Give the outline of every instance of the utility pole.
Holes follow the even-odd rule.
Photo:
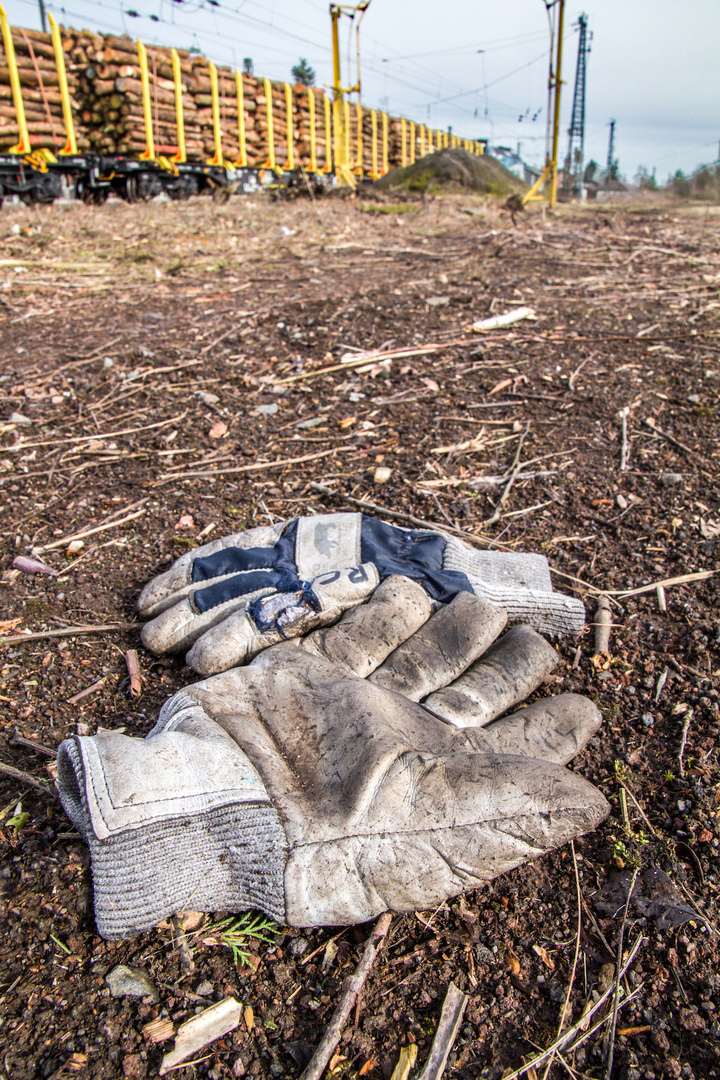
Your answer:
[[[43,32],[47,32],[46,14],[44,0],[38,0],[39,6],[40,18],[41,24],[41,28]]]
[[[587,38],[587,16],[581,13],[577,25],[579,30],[578,51],[571,122],[568,131],[569,139],[563,178],[563,190],[570,195],[579,194],[582,198],[583,182],[586,73],[586,57],[590,50]]]
[[[559,13],[558,18],[556,54],[553,58],[554,32],[551,28],[550,68],[548,82],[548,125],[551,110],[550,105],[554,99],[552,127],[552,149],[548,153],[549,127],[546,132],[546,158],[545,165],[537,181],[522,197],[522,204],[526,205],[531,200],[545,197],[538,194],[545,184],[549,184],[548,200],[551,209],[555,207],[557,199],[557,160],[560,114],[560,102],[562,81],[561,72],[565,0],[545,0],[548,13],[557,5]]]
[[[616,121],[614,119],[609,122],[609,141],[607,162],[606,166],[608,173],[608,177],[612,179],[614,167],[614,133]]]
[[[557,51],[554,80],[554,109],[552,149],[550,165],[550,186],[549,203],[551,209],[555,207],[557,199],[557,170],[560,112],[561,88],[562,83],[561,74],[565,5],[565,0],[557,0],[559,7]]]

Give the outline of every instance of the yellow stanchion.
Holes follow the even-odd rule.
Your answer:
[[[59,84],[65,129],[66,139],[64,147],[59,151],[59,155],[74,155],[78,153],[68,86],[63,48],[59,27],[50,13],[48,16],[51,29],[51,35],[55,56],[56,68]]]
[[[406,121],[402,117],[401,122],[401,165],[403,168],[407,164],[406,141]]]
[[[371,110],[371,130],[372,134],[371,153],[371,178],[375,181],[378,177],[378,167],[377,138],[378,134],[377,129],[377,110]]]
[[[311,173],[317,173],[316,136],[315,94],[312,88],[308,86],[308,105],[310,133],[310,169]]]
[[[293,111],[292,89],[289,83],[284,84],[286,111],[287,137],[286,144],[287,148],[286,159],[286,168],[291,171],[295,169],[294,146],[294,134]]]
[[[332,132],[332,121],[330,101],[326,95],[323,95],[325,134],[325,162],[323,172],[328,173],[332,172],[333,164],[332,141],[333,137]]]
[[[211,85],[212,112],[214,147],[214,157],[207,163],[212,166],[221,166],[224,164],[222,146],[222,130],[220,122],[218,78],[216,65],[210,60],[208,63]]]
[[[361,177],[364,173],[363,150],[363,110],[359,100],[356,104],[356,160],[355,171]]]
[[[26,154],[31,152],[31,146],[24,108],[17,64],[11,30],[4,9],[0,5],[0,24],[9,72],[13,99],[19,135],[19,142],[10,148],[10,153],[17,154]]]
[[[384,176],[389,170],[389,119],[387,113],[383,112],[382,115],[382,172]]]
[[[247,167],[248,162],[247,157],[245,125],[244,106],[244,89],[242,76],[237,67],[235,71],[236,92],[238,115],[238,134],[239,156],[235,163],[237,167]]]
[[[171,51],[175,99],[177,141],[178,148],[176,153],[171,160],[176,163],[186,163],[186,148],[184,128],[184,116],[182,96],[182,84],[180,58],[174,47]]]
[[[141,160],[155,160],[154,134],[153,130],[148,68],[146,48],[142,42],[138,39],[137,47],[141,78],[146,147],[144,151],[140,156]]]
[[[409,163],[413,164],[415,161],[416,141],[415,130],[415,126],[414,122],[410,121],[409,126],[410,134]]]
[[[276,165],[274,139],[273,108],[272,95],[272,87],[269,79],[265,78],[263,80],[266,105],[267,136],[268,144],[268,157],[266,162],[266,166],[276,172]]]

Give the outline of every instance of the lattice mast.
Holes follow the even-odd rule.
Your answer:
[[[569,139],[563,178],[563,191],[577,196],[582,193],[583,180],[586,79],[586,60],[591,47],[587,32],[587,15],[580,14],[577,25],[579,31],[578,50],[571,122],[568,131]]]

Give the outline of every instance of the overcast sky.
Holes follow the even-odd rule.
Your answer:
[[[544,0],[385,0],[373,0],[361,24],[363,103],[467,136],[489,138],[492,143],[521,148],[522,155],[530,164],[542,164],[545,142],[548,24]],[[606,163],[609,119],[616,119],[615,153],[623,175],[632,180],[641,164],[663,181],[678,168],[686,172],[717,159],[720,136],[720,0],[590,0],[585,6],[567,0],[560,158],[565,158],[577,54],[577,18],[585,11],[593,38],[587,63],[586,158]],[[194,44],[216,62],[241,64],[244,57],[252,57],[256,74],[289,80],[291,66],[304,56],[317,73],[318,86],[331,80],[330,20],[324,0],[102,0],[45,0],[47,9],[66,25],[139,36],[146,41],[187,48]],[[11,23],[39,28],[38,0],[3,0]],[[344,18],[341,37],[345,80],[347,67],[350,21]]]

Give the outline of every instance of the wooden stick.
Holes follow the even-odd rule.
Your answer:
[[[10,744],[20,746],[34,751],[54,760],[57,755],[56,751],[38,742],[26,738],[19,734],[16,728],[10,740]]]
[[[461,1023],[468,999],[468,995],[461,991],[451,981],[444,1001],[440,1019],[428,1058],[418,1080],[439,1080],[443,1073],[451,1050]]]
[[[686,744],[689,729],[693,714],[692,709],[688,709],[683,724],[680,747],[678,755],[678,759],[680,775],[683,779],[685,776],[684,764],[683,760]]]
[[[93,626],[81,626],[24,634],[13,635],[9,637],[0,638],[0,647],[37,640],[43,640],[49,638],[74,636],[113,630],[136,629],[139,624],[133,623],[113,624]]]
[[[659,587],[665,588],[676,585],[705,580],[717,573],[717,569],[686,574],[673,578],[666,579],[633,589],[627,590],[610,590],[605,594],[609,596],[625,597],[642,594],[648,592],[654,591]]]
[[[522,466],[520,462],[520,456],[523,444],[530,428],[530,421],[528,421],[525,428],[520,437],[507,482],[506,486],[492,516],[483,522],[482,527],[483,528],[496,523],[500,518],[505,504],[510,494],[511,489],[518,474]]]
[[[51,788],[49,782],[44,782],[37,779],[27,772],[15,768],[0,761],[0,775],[4,775],[21,783],[26,786],[30,786],[51,796],[56,797],[55,791]]]
[[[67,700],[68,704],[76,704],[88,696],[102,688],[107,678],[104,677],[85,688]]]
[[[610,1080],[613,1064],[618,1011],[620,1000],[621,969],[623,953],[624,934],[627,923],[629,908],[638,873],[638,867],[636,867],[633,874],[626,901],[622,923],[620,929],[617,952],[615,983],[613,989],[613,1003],[611,1024],[606,1034],[606,1043],[607,1063],[605,1075],[605,1080]]]
[[[168,482],[195,477],[218,476],[274,469],[321,458],[334,453],[339,453],[355,449],[352,447],[335,447],[331,449],[295,458],[283,459],[273,462],[264,462],[251,465],[234,467],[217,470],[208,470],[181,472],[166,474],[155,482],[154,486]]]
[[[577,909],[577,928],[574,957],[571,975],[564,1001],[558,1028],[557,1038],[561,1038],[568,1010],[576,973],[582,933],[582,895],[576,854],[573,840],[570,841],[573,860],[576,887]],[[542,1080],[546,1080],[553,1063],[554,1054],[548,1060]]]
[[[600,595],[595,614],[595,653],[609,653],[609,642],[612,623],[612,619],[610,603],[606,595]]]
[[[68,543],[75,540],[82,539],[114,527],[122,525],[137,518],[145,513],[145,509],[141,509],[120,519],[79,533],[69,535],[41,548],[35,549],[42,553],[63,546]]]
[[[454,346],[475,345],[485,339],[479,338],[466,338],[453,340],[446,343],[440,343],[423,346],[413,349],[409,348],[383,352],[366,352],[343,363],[288,377],[278,381],[273,385],[282,385],[304,379],[314,378],[325,374],[357,367],[365,364],[370,365],[391,359],[399,359],[419,355],[428,355]]]
[[[318,1045],[308,1065],[299,1080],[319,1080],[341,1038],[342,1032],[355,1001],[365,982],[374,961],[390,928],[392,917],[391,913],[387,912],[381,915],[373,931],[367,940],[362,957],[353,975],[345,980],[340,1000],[322,1040]]]
[[[504,1080],[514,1080],[545,1062],[550,1055],[555,1053],[559,1049],[574,1048],[582,1043],[610,1018],[610,1013],[591,1028],[583,1032],[582,1028],[587,1022],[602,1006],[615,989],[614,983],[600,997],[575,1025],[568,1029],[547,1049],[504,1078]],[[643,941],[643,935],[640,933],[620,973],[620,978],[624,977]],[[622,1008],[639,993],[642,987],[639,987],[619,1004]],[[580,1037],[573,1042],[574,1037],[581,1032]]]
[[[630,409],[626,406],[620,411],[618,415],[621,422],[622,432],[621,454],[620,467],[620,471],[626,471],[628,466],[628,435],[627,422]]]
[[[398,520],[405,521],[420,528],[433,531],[450,532],[467,540],[481,547],[495,546],[508,550],[505,544],[497,543],[489,538],[474,535],[463,530],[424,520],[407,513],[394,510],[376,503],[364,500],[359,500],[336,491],[318,483],[311,481],[310,485],[311,489],[319,493],[339,500],[364,510],[373,510],[385,516]]]
[[[125,654],[126,667],[130,678],[130,688],[131,696],[138,697],[142,692],[142,685],[138,655],[136,649],[130,649]]]

